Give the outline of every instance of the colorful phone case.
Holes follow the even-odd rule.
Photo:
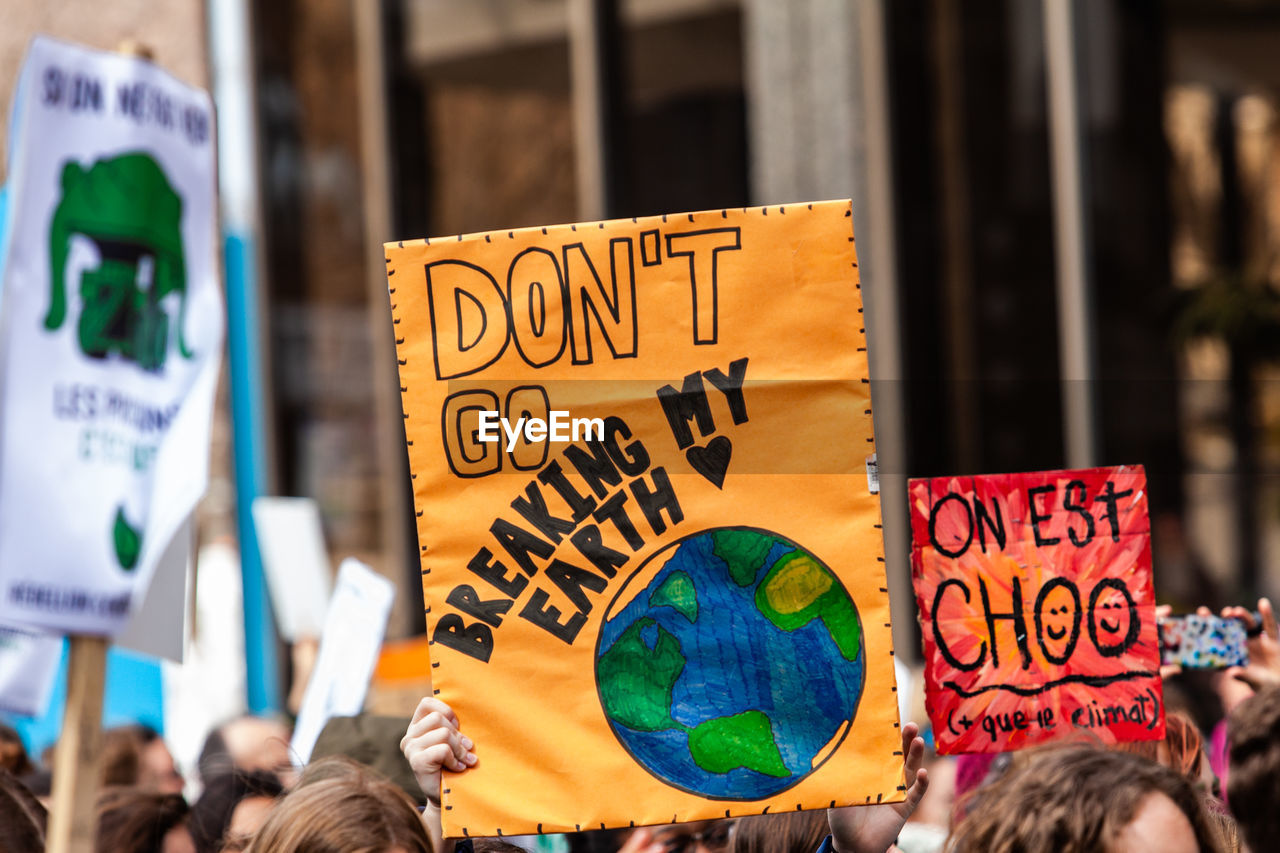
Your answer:
[[[1244,624],[1240,620],[1192,614],[1171,617],[1158,621],[1162,664],[1177,664],[1187,669],[1212,669],[1247,665],[1249,660],[1246,644],[1246,632]]]

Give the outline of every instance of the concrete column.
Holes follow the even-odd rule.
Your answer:
[[[753,201],[759,205],[845,197],[852,197],[870,361],[886,563],[897,655],[908,659],[917,645],[914,599],[910,582],[909,533],[906,498],[906,447],[900,325],[896,273],[896,253],[883,0],[793,0],[744,0],[744,27]]]

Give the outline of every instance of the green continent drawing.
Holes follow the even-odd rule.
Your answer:
[[[738,800],[759,800],[791,787],[827,759],[849,730],[863,689],[865,658],[858,612],[839,578],[815,556],[793,542],[769,531],[740,527],[709,530],[687,536],[651,555],[633,574],[607,610],[597,645],[596,678],[603,710],[621,744],[647,770],[666,783],[702,796]]]
[[[657,627],[657,641],[651,650],[641,638],[641,630],[656,623],[651,620],[640,620],[629,628],[599,661],[597,668],[603,684],[602,696],[607,714],[632,728],[643,731],[658,731],[679,727],[669,714],[672,687],[686,664],[677,640],[661,628]]]
[[[697,766],[713,773],[725,773],[737,768],[746,768],[772,777],[785,778],[791,775],[784,763],[772,733],[768,715],[753,709],[736,715],[706,721],[695,727],[689,735],[689,749]]]
[[[776,561],[756,590],[756,605],[768,619],[784,631],[791,631],[816,619],[821,620],[846,660],[855,661],[860,650],[861,625],[851,600],[830,572],[808,555],[801,552],[790,552]]]
[[[762,536],[752,531],[736,529],[723,529],[711,533],[714,555],[724,561],[733,580],[740,586],[747,586],[753,584],[760,569],[764,564],[765,559],[776,540],[768,536]]]
[[[178,350],[184,358],[192,358],[183,337],[187,284],[181,226],[183,202],[153,157],[137,152],[97,161],[87,170],[74,162],[65,163],[61,176],[61,198],[53,216],[49,230],[50,302],[43,326],[54,331],[65,323],[68,307],[65,274],[73,236],[81,234],[93,241],[100,255],[99,266],[83,271],[79,284],[83,307],[76,326],[78,346],[86,356],[100,360],[112,352],[150,372],[164,369],[171,325],[178,326]],[[161,301],[171,292],[179,295],[177,324],[172,323]]]
[[[695,588],[691,578],[683,572],[674,572],[650,597],[649,602],[651,606],[669,605],[685,616],[691,622],[696,621],[698,617],[698,605]]]

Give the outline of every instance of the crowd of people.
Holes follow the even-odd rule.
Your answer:
[[[1262,600],[1257,612],[1229,607],[1222,615],[1243,621],[1248,631],[1249,666],[1201,674],[1165,670],[1166,733],[1163,740],[1106,746],[1090,736],[998,756],[935,757],[927,747],[928,733],[914,723],[903,724],[904,802],[574,834],[559,847],[579,853],[873,853],[1064,851],[1159,851],[1170,853],[1261,853],[1280,847],[1280,634],[1270,602]],[[312,761],[297,772],[288,749],[288,729],[278,722],[251,717],[231,721],[210,734],[198,762],[195,797],[158,733],[138,724],[105,732],[95,813],[97,853],[428,853],[544,850],[538,839],[488,838],[443,839],[439,795],[446,774],[467,772],[484,758],[449,705],[427,696],[408,720],[333,721],[334,736],[322,736]],[[0,726],[0,852],[44,851],[48,823],[51,755],[32,760],[14,730]]]

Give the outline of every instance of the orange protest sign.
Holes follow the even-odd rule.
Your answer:
[[[1165,727],[1154,604],[1145,475],[1141,465],[1109,468],[910,480],[909,495],[913,535],[913,577],[920,610],[926,661],[926,702],[940,753],[1000,752],[1087,733],[1105,743],[1163,738]]]
[[[445,777],[442,798],[446,834],[486,836],[648,824],[902,799],[902,764],[878,503],[866,471],[874,451],[867,360],[849,202],[842,201],[514,230],[387,245],[388,270],[417,515],[434,689],[476,744],[477,766]]]

